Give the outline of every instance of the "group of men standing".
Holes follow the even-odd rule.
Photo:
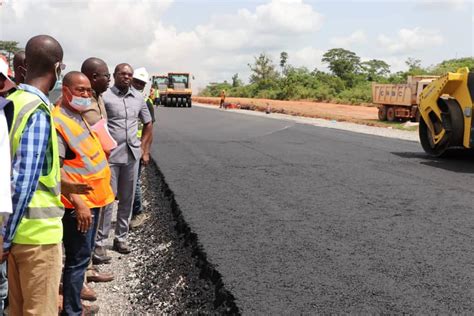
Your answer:
[[[13,75],[0,66],[0,97],[0,116],[0,187],[0,214],[3,218],[2,272],[0,279],[0,300],[6,296],[6,276],[8,280],[8,301],[10,315],[57,315],[61,279],[62,277],[62,315],[79,315],[97,311],[89,305],[86,309],[81,300],[88,267],[87,280],[110,281],[114,276],[100,272],[91,265],[110,262],[111,258],[107,254],[107,242],[111,228],[114,201],[118,200],[115,234],[112,249],[122,254],[129,254],[131,249],[127,241],[140,165],[149,164],[152,139],[153,107],[149,108],[142,93],[149,77],[145,69],[134,70],[129,64],[123,63],[116,66],[113,74],[115,86],[108,88],[111,76],[106,63],[98,58],[89,58],[82,63],[81,71],[71,71],[64,76],[63,49],[58,41],[47,35],[38,35],[27,41],[24,53],[16,54],[14,60],[14,78],[16,86],[9,77]],[[61,89],[61,98],[53,105],[48,96],[52,89]],[[136,221],[141,215],[139,206],[136,211]],[[62,252],[63,246],[65,255],[64,265]],[[139,125],[143,126],[139,133]]]

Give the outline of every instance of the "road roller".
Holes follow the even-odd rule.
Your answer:
[[[420,95],[419,110],[420,115],[419,132],[420,143],[426,153],[433,157],[441,157],[447,154],[450,150],[463,148],[468,149],[474,146],[474,123],[472,119],[473,111],[474,87],[474,72],[470,72],[468,68],[461,68],[454,72],[450,72],[433,81],[424,89]]]

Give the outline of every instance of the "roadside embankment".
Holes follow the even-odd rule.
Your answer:
[[[386,123],[378,121],[377,115],[378,109],[374,106],[360,106],[307,101],[287,101],[263,99],[239,98],[227,97],[225,102],[233,106],[241,109],[265,112],[269,107],[272,113],[278,113],[304,117],[319,118],[323,119],[343,121],[376,126],[387,127]],[[219,105],[220,98],[216,97],[207,97],[193,96],[193,102],[215,105]]]
[[[206,259],[206,255],[199,244],[196,236],[189,228],[182,216],[178,205],[174,199],[174,195],[168,187],[163,176],[155,164],[143,169],[142,179],[143,209],[151,216],[144,225],[130,234],[130,243],[132,247],[132,253],[126,256],[110,251],[109,252],[113,259],[111,264],[102,266],[103,270],[114,272],[115,280],[109,283],[97,284],[93,287],[98,294],[98,302],[101,315],[134,314],[239,314],[231,293],[224,288],[220,275]]]

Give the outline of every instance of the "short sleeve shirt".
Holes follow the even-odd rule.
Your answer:
[[[152,122],[151,116],[143,96],[136,94],[130,89],[124,93],[114,86],[106,91],[103,95],[104,104],[107,114],[107,123],[111,135],[116,141],[118,145],[111,153],[109,159],[109,163],[128,163],[132,160],[138,160],[141,156],[141,140],[137,137],[138,127],[138,120],[145,124]]]
[[[91,104],[89,108],[82,112],[82,115],[89,125],[91,126],[95,124],[100,120],[103,119],[101,118],[107,119],[107,114],[105,108],[103,99],[101,95],[97,95],[94,91],[91,100]]]

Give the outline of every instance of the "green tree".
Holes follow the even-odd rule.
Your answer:
[[[464,57],[466,58],[461,58],[446,60],[438,64],[431,69],[430,70],[431,73],[438,75],[442,75],[447,73],[448,72],[453,72],[458,71],[456,70],[463,67],[467,67],[471,70],[469,71],[474,71],[474,58],[472,57]]]
[[[269,56],[262,52],[258,57],[254,57],[254,64],[248,64],[251,71],[251,74],[249,79],[250,83],[256,83],[261,86],[266,88],[274,82],[278,78],[278,74],[276,70],[275,71],[275,66],[272,60]]]
[[[281,51],[280,58],[280,66],[282,70],[282,74],[283,72],[283,71],[287,63],[288,57],[288,53],[283,51],[282,53]]]
[[[243,85],[242,81],[239,78],[238,73],[235,73],[232,77],[232,87],[237,88],[235,87],[239,87]]]
[[[368,81],[374,81],[378,79],[378,77],[383,77],[389,74],[390,72],[390,67],[385,61],[374,59],[371,60],[362,62],[361,64],[361,68],[366,77]]]
[[[14,41],[0,41],[0,53],[4,54],[6,57],[10,65],[12,66],[12,62],[13,56],[18,51],[22,50],[22,48],[18,46],[20,42]]]
[[[326,52],[323,56],[322,61],[327,64],[332,73],[340,78],[346,82],[350,86],[352,86],[354,82],[355,76],[360,70],[360,57],[353,52],[342,48],[333,48]]]

